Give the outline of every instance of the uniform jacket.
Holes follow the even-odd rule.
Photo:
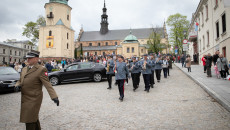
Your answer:
[[[137,62],[131,62],[130,64],[131,70],[130,68],[131,73],[139,73],[140,71],[141,66],[139,62],[135,61]],[[133,67],[133,68],[132,69],[132,67]]]
[[[125,62],[121,62],[120,64],[120,62],[116,62],[116,69],[114,65],[114,70],[118,73],[115,73],[115,79],[118,80],[126,79],[127,77],[126,76],[127,74],[129,78],[130,76],[129,75],[129,71],[127,67]]]
[[[156,70],[162,69],[162,67],[163,61],[161,60],[157,61],[156,62],[155,66],[155,70],[158,69]]]
[[[16,84],[15,86],[21,86],[21,105],[20,122],[24,123],[28,123],[37,122],[38,118],[39,111],[41,106],[43,95],[42,88],[43,84],[46,88],[52,100],[53,99],[58,97],[55,91],[49,81],[49,80],[46,67],[41,67],[43,66],[36,64],[38,65],[35,65],[27,72],[28,67],[24,67],[21,73],[20,79],[19,80]]]
[[[224,72],[225,70],[224,66],[227,65],[229,68],[228,63],[228,62],[226,58],[221,58],[223,59],[219,58],[217,60],[217,66],[219,71],[223,70]]]
[[[155,60],[151,60],[151,64],[152,64],[151,70],[154,71],[155,69]]]
[[[105,66],[106,70],[106,74],[114,74],[114,69],[113,71],[114,65],[115,65],[113,60],[111,59],[109,60],[108,60]],[[107,72],[107,63],[110,64],[109,68],[109,72]]]
[[[146,69],[145,70],[143,69],[144,61],[144,60],[141,61],[142,69],[142,74],[152,74],[152,70],[151,72],[152,68],[152,64],[150,59],[149,61],[147,58],[146,65]]]
[[[139,73],[143,72],[142,71],[141,61],[138,61],[138,63],[140,66],[138,70],[139,70]]]
[[[162,63],[162,68],[168,68],[168,64],[169,65],[167,60],[164,60],[162,61],[163,65]]]

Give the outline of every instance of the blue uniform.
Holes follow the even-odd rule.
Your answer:
[[[155,68],[156,76],[159,83],[161,78],[161,73],[163,61],[161,60],[157,61],[156,62]]]
[[[152,73],[151,68],[152,70],[152,65],[151,61],[147,59],[146,62],[146,67],[144,70],[144,64],[145,60],[143,60],[141,61],[142,69],[142,73],[145,85],[145,91],[149,92],[150,86],[150,79],[151,81],[150,76]]]
[[[113,71],[114,65],[115,65],[113,60],[111,59],[109,60],[108,60],[105,66],[106,69],[107,80],[109,85],[108,89],[111,89],[112,88],[112,84],[111,86],[112,82],[112,76],[114,73],[114,69]],[[108,63],[109,64],[109,68],[108,68],[107,67]],[[107,71],[107,69],[109,69],[109,71]]]
[[[155,84],[154,78],[155,64],[155,60],[153,60],[155,59],[151,60],[152,67],[151,68],[152,74],[150,76],[150,84],[153,89],[153,85]]]
[[[131,69],[131,75],[133,83],[133,90],[135,91],[138,87],[140,78],[139,74],[140,72],[141,64],[140,63],[136,61],[137,62],[132,62],[130,65],[131,67],[130,71]]]

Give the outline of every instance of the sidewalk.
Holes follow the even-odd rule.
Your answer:
[[[188,73],[188,72],[187,68],[182,68],[182,64],[180,63],[174,63],[178,68],[182,70],[182,71],[199,85],[209,94],[219,103],[230,112],[230,82],[229,80],[217,79],[215,73],[214,75],[214,70],[212,66],[212,76],[214,77],[208,78],[206,73],[204,73],[203,68],[203,66],[197,65],[192,65],[191,67],[191,71],[193,71]]]

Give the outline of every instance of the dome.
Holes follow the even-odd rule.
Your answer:
[[[131,30],[130,33],[124,40],[124,42],[138,42],[138,40],[136,36],[132,35],[132,34]]]
[[[68,4],[68,0],[50,0],[50,3],[55,2],[57,3]]]

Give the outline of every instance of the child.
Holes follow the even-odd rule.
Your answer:
[[[219,73],[217,65],[214,66],[215,73],[218,79],[220,79],[220,73]]]

